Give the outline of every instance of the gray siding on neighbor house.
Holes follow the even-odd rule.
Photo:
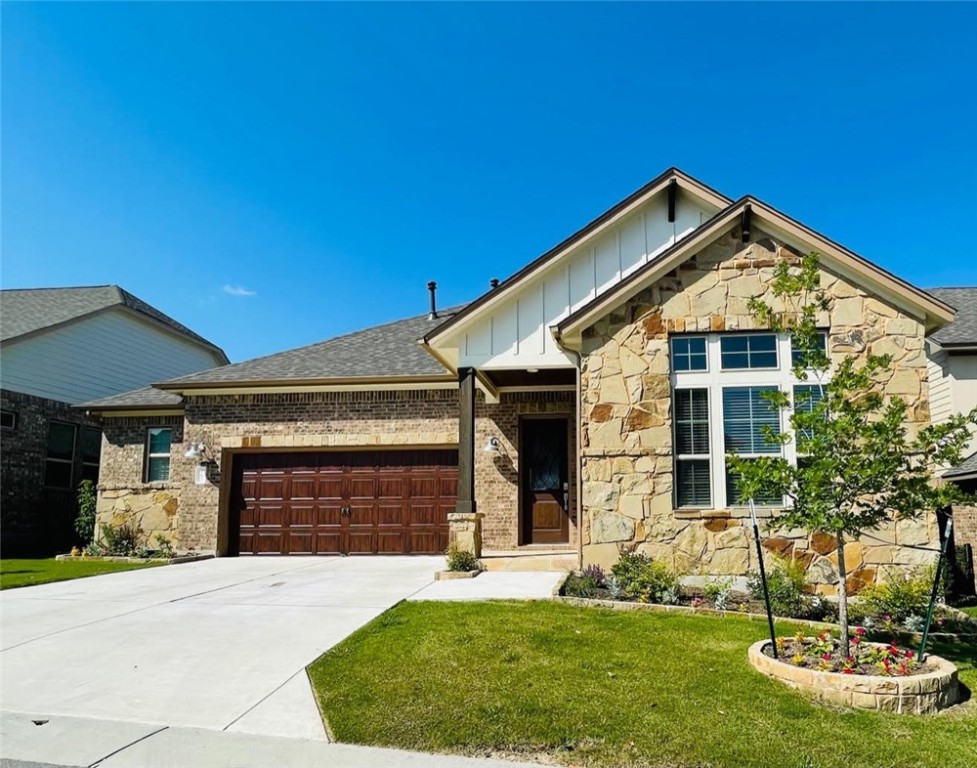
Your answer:
[[[212,367],[220,363],[217,352],[160,327],[121,308],[98,313],[49,331],[5,344],[0,351],[0,388],[69,403],[79,403]]]

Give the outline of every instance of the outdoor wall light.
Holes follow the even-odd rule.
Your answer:
[[[201,442],[190,442],[184,456],[189,459],[200,459],[207,451],[206,446]]]
[[[484,452],[490,454],[497,455],[501,454],[508,455],[503,445],[496,436],[490,436],[487,441],[483,449]]]

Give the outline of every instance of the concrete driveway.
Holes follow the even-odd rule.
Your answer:
[[[303,668],[318,656],[389,607],[429,584],[443,557],[308,558],[224,558],[128,572],[0,592],[0,700],[5,711],[83,717],[304,738],[326,739]]]

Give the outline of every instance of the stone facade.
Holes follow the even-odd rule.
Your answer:
[[[459,407],[457,390],[395,391],[187,396],[183,416],[106,418],[98,522],[120,522],[135,513],[143,522],[143,530],[164,533],[178,549],[226,550],[228,531],[219,513],[224,452],[245,449],[305,450],[362,447],[457,447]],[[569,419],[570,458],[576,453],[573,392],[541,393],[504,393],[499,404],[486,404],[480,393],[476,405],[476,505],[482,517],[482,538],[486,550],[510,550],[519,545],[518,514],[518,434],[520,418],[527,416],[562,416]],[[147,428],[155,426],[173,427],[169,482],[142,483]],[[183,456],[189,442],[204,443],[212,460],[206,485],[194,484],[193,473],[199,461]],[[496,456],[482,450],[490,435],[498,438],[505,450]],[[575,462],[570,461],[570,509],[575,509]],[[576,526],[571,524],[571,540],[576,541]]]
[[[15,427],[2,429],[0,457],[0,525],[3,531],[4,554],[51,554],[69,549],[76,541],[73,525],[76,513],[75,488],[59,489],[45,487],[45,463],[51,421],[75,424],[79,435],[82,426],[100,427],[99,423],[66,403],[7,390],[0,390],[0,404],[4,410],[14,414]],[[82,478],[81,440],[76,438],[72,485],[76,486]]]
[[[740,508],[705,510],[674,509],[669,338],[672,333],[750,330],[759,327],[747,304],[755,296],[777,308],[779,303],[769,288],[779,259],[797,260],[799,255],[758,230],[751,242],[744,244],[736,230],[706,248],[584,332],[582,379],[583,442],[583,562],[611,565],[622,547],[635,547],[685,573],[744,575],[756,566],[747,510]],[[907,400],[912,427],[929,421],[923,327],[919,321],[824,267],[821,281],[831,300],[831,310],[819,317],[819,325],[829,328],[829,353],[836,361],[848,354],[892,354],[894,364],[884,392]],[[846,547],[846,561],[854,589],[884,577],[889,570],[910,568],[933,561],[932,553],[900,547],[937,542],[935,515],[922,520],[890,526]],[[837,562],[833,539],[821,536],[806,537],[802,531],[778,531],[764,542],[768,551],[801,559],[808,567],[808,579],[820,592],[833,593]]]

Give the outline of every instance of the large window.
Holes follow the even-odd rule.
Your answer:
[[[59,422],[50,422],[45,467],[45,476],[44,483],[47,487],[63,489],[69,489],[73,487],[73,470],[76,427],[71,424]]]
[[[790,393],[798,408],[811,408],[820,391],[816,384],[799,382],[791,371],[796,352],[788,334],[762,333],[729,333],[701,335],[677,336],[671,339],[676,505],[687,508],[723,508],[740,505],[737,476],[727,467],[726,456],[732,454],[748,459],[774,455],[797,461],[799,447],[793,440],[782,446],[768,442],[765,435],[778,435],[787,425],[787,416],[769,402],[767,393],[779,391]],[[784,500],[778,497],[754,499],[760,505],[779,506]]]
[[[170,457],[172,432],[170,428],[157,427],[148,429],[147,434],[146,461],[146,482],[168,481],[170,472]]]

